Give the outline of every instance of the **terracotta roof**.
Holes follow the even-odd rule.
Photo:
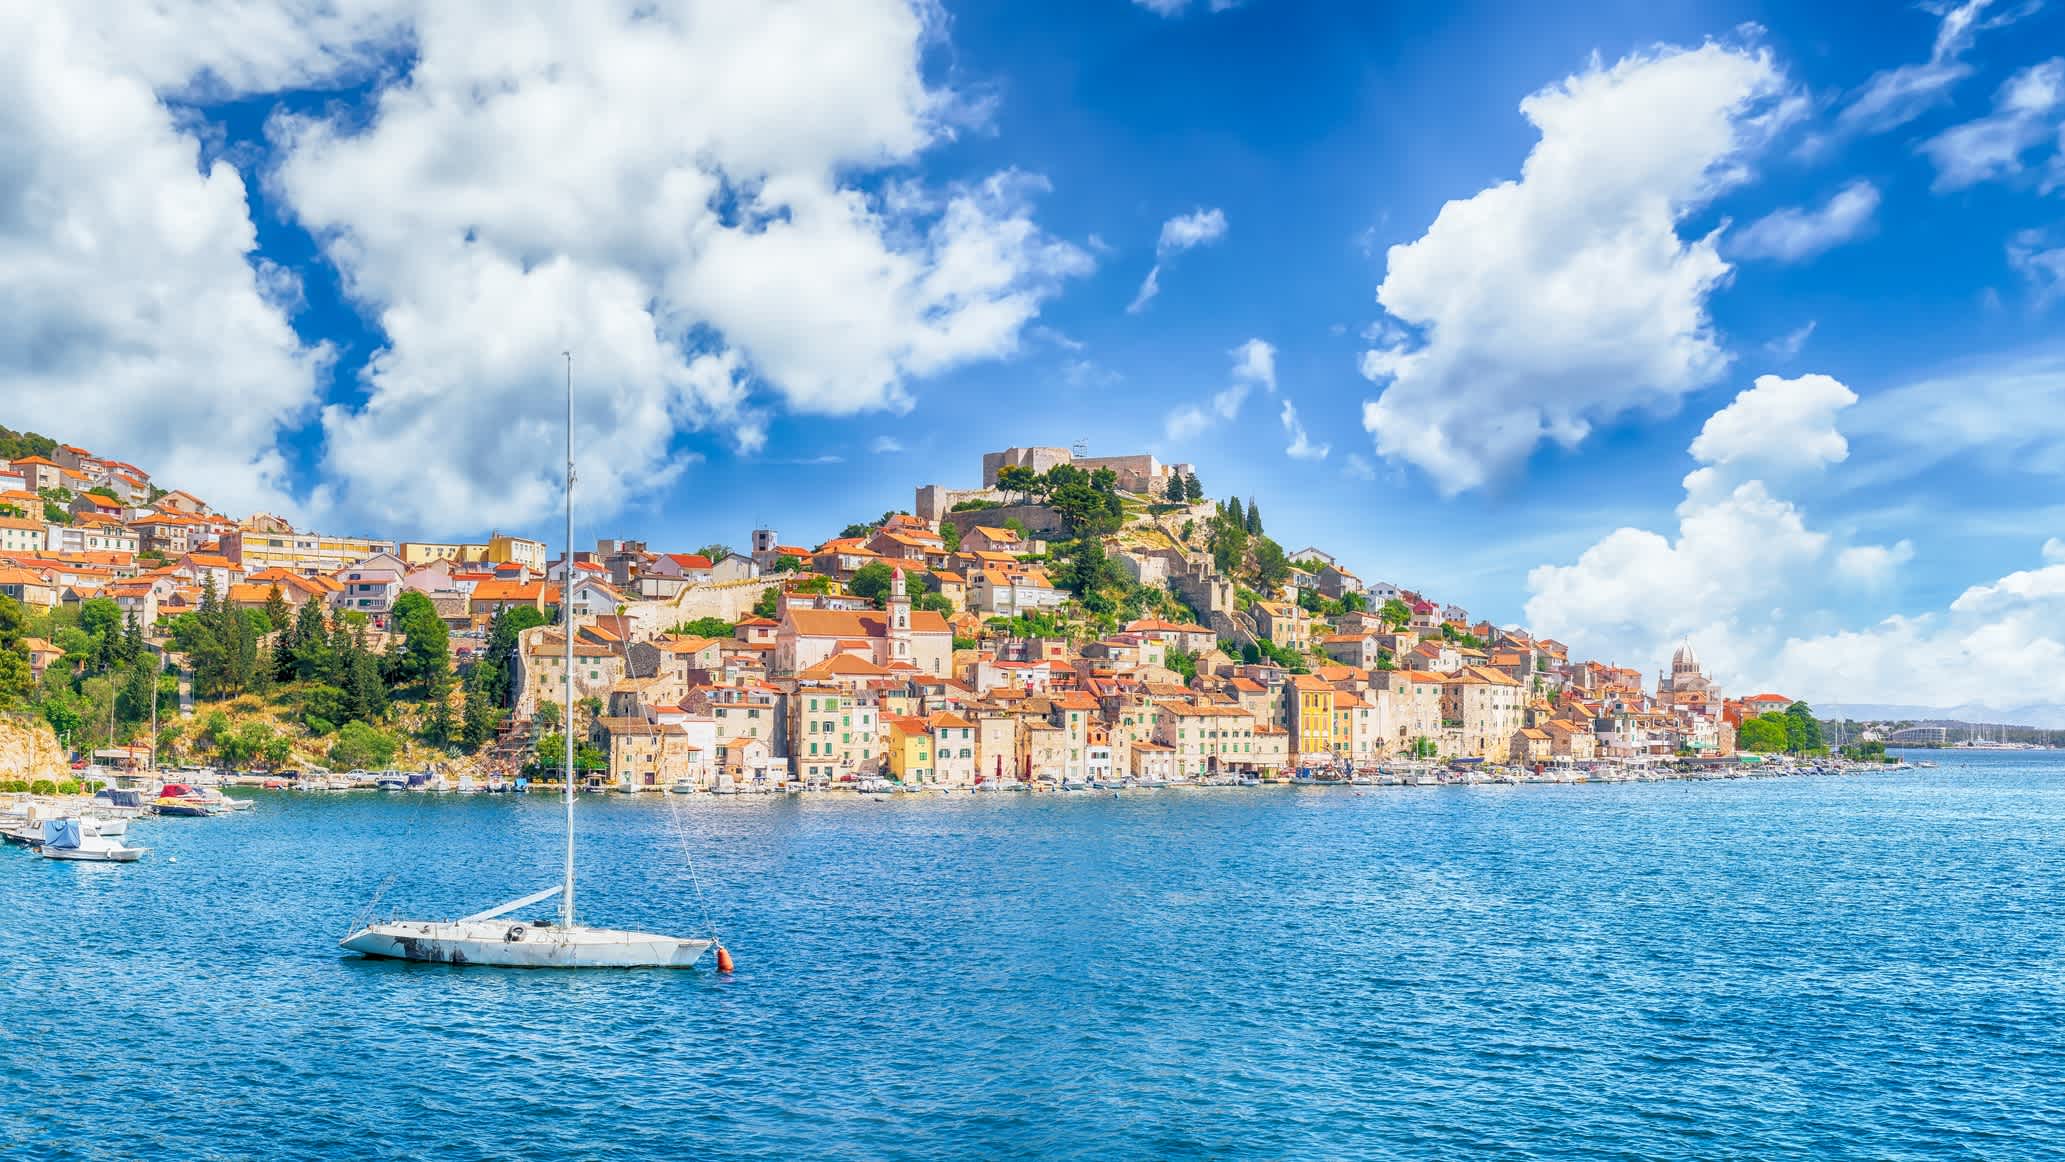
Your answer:
[[[879,611],[845,611],[790,608],[785,614],[799,637],[865,639],[884,637],[888,631],[887,613]],[[927,610],[914,610],[910,616],[912,633],[950,634],[950,630],[943,618],[935,612]]]
[[[477,602],[506,601],[535,601],[542,600],[548,603],[555,601],[558,593],[558,586],[549,586],[540,580],[520,581],[491,578],[480,581],[471,593],[472,599]]]
[[[806,681],[826,680],[841,677],[871,677],[886,674],[887,670],[868,659],[863,659],[847,652],[834,655],[799,672],[796,678]]]

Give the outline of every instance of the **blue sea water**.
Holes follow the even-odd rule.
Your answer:
[[[561,973],[371,962],[340,953],[335,942],[392,873],[380,910],[456,915],[557,881],[558,807],[538,797],[268,796],[247,816],[139,823],[153,855],[134,867],[71,865],[0,851],[0,1155],[46,1158],[2031,1158],[2065,1153],[2065,755],[1941,754],[1941,768],[1857,778],[1455,789],[1328,788],[793,802],[584,798],[580,810],[585,920],[688,934],[704,927],[682,847],[685,840],[739,971]]]

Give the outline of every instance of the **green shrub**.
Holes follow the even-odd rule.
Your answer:
[[[59,781],[56,786],[56,793],[63,795],[77,795],[80,791],[80,782],[75,779],[68,778]]]
[[[32,782],[30,786],[31,793],[41,795],[47,795],[55,793],[55,783],[48,779],[37,779]]]

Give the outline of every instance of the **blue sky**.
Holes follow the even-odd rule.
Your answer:
[[[2,421],[109,448],[239,506],[405,536],[552,528],[556,351],[573,345],[585,407],[586,531],[692,546],[771,523],[799,541],[909,502],[914,483],[971,484],[984,449],[1070,441],[1196,463],[1209,492],[1257,497],[1278,540],[1332,547],[1357,568],[1652,668],[1669,642],[1690,635],[1732,684],[1791,683],[1856,700],[2065,704],[2046,635],[2000,664],[1984,631],[2045,623],[2065,522],[2065,355],[2056,342],[2065,272],[2062,7],[2011,0],[1954,5],[1181,3],[657,5],[646,19],[599,4],[579,14],[373,0],[190,1],[152,21],[94,8],[9,15],[14,112],[0,115],[15,203],[0,291],[17,310]],[[1902,655],[2000,671],[1967,685],[1844,678]],[[1271,375],[1235,372],[1251,340],[1269,345]]]

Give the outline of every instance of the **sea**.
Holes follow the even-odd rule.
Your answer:
[[[45,1159],[271,1158],[840,1159],[2014,1159],[2065,1156],[2065,752],[1933,752],[1939,767],[1868,775],[1621,785],[1171,790],[1089,795],[750,799],[590,796],[579,802],[580,908],[587,923],[722,937],[736,972],[510,970],[367,961],[337,948],[355,917],[461,915],[557,882],[562,809],[548,797],[260,793],[256,811],[212,819],[143,820],[131,835],[153,851],[136,866],[67,864],[0,849],[0,1156]]]

